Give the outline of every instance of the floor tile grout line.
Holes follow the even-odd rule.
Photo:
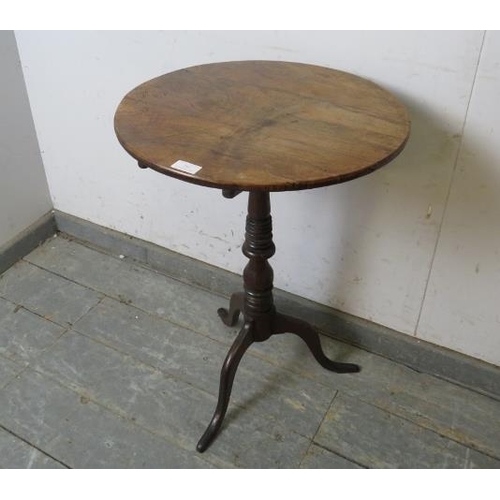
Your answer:
[[[336,451],[329,449],[315,440],[321,427],[325,420],[328,413],[332,408],[333,404],[340,394],[340,390],[337,390],[334,395],[328,407],[325,412],[323,417],[318,427],[311,440],[311,444],[309,448],[312,447],[313,444],[322,448],[342,458],[363,468],[368,468],[367,466],[356,461],[341,454]]]
[[[134,304],[125,303],[125,306],[133,308],[149,316],[159,320],[185,329],[219,344],[221,346],[230,347],[231,342],[226,343],[209,335],[193,329],[186,325],[178,323],[166,318],[157,315],[141,308]],[[332,387],[323,383],[299,371],[294,370],[273,362],[271,358],[249,350],[247,354],[255,358],[265,362],[276,368],[286,371],[300,377],[303,377],[329,389]],[[74,324],[66,328],[104,345],[123,355],[129,356],[135,360],[157,369],[154,365],[147,363],[133,355],[122,350],[111,344],[105,342],[90,335],[86,334],[78,329],[77,320]],[[120,304],[124,303],[112,296],[106,295],[91,309],[100,305],[105,298]],[[44,317],[38,314],[37,315],[43,318]],[[197,388],[197,386],[192,386]],[[87,313],[82,318],[84,317]]]
[[[219,340],[205,333],[195,329],[186,324],[177,322],[172,319],[157,315],[155,313],[142,308],[135,303],[124,301],[117,296],[111,295],[107,292],[103,291],[81,283],[65,276],[54,271],[29,262],[32,265],[40,269],[48,272],[80,286],[88,289],[103,296],[95,306],[99,305],[105,297],[116,302],[136,309],[152,317],[169,323],[175,326],[183,328],[209,339],[213,340],[222,344],[227,345]],[[55,324],[66,328],[68,326],[47,318],[23,305],[21,307],[34,314]],[[69,326],[71,327],[90,311],[89,310]],[[0,296],[12,304],[19,305],[19,304]],[[212,293],[204,289],[199,289],[210,294]],[[185,283],[188,286],[192,286]],[[91,309],[95,307],[93,305]]]
[[[172,275],[168,272],[157,269],[152,266],[147,262],[142,262],[132,257],[125,256],[123,259],[101,247],[95,246],[85,240],[74,237],[66,233],[61,233],[61,239],[77,244],[111,258],[119,263],[128,263],[126,264],[137,266],[154,274],[162,276],[189,287],[211,294],[218,296],[225,299],[229,299],[230,295],[209,289],[197,284],[184,280]],[[50,272],[54,271],[34,263],[26,258],[29,258],[29,253],[23,260],[43,269]],[[76,283],[86,287],[92,290],[97,291],[93,288],[74,281]],[[65,276],[53,273],[72,282],[71,278],[66,278]],[[243,284],[240,288],[243,289]]]
[[[120,300],[115,297],[107,295],[103,292],[99,292],[105,295],[98,304],[94,305],[96,307],[102,303],[105,298],[118,304],[122,304],[126,307],[129,307],[135,309],[148,316],[169,324],[189,331],[197,335],[210,340],[224,347],[231,347],[233,339],[231,341],[225,342],[213,337],[208,334],[195,329],[186,324],[177,322],[172,319],[157,315],[150,311],[143,309],[134,303],[127,303]],[[281,369],[298,376],[304,377],[318,384],[328,388],[332,387],[312,378],[299,371],[288,368],[276,363],[270,358],[253,351],[249,350],[247,354],[255,358],[265,362],[279,369]],[[98,341],[99,340],[84,333],[78,329],[77,321],[70,327],[73,331],[80,333],[94,340]],[[110,344],[104,344],[123,354],[129,355],[136,359],[134,356],[129,354]],[[227,328],[222,323],[221,324],[222,328]],[[86,316],[87,312],[81,319]]]
[[[11,358],[0,352],[0,361],[3,359],[9,362],[11,362],[17,365],[21,368],[25,367],[24,363],[22,363],[19,361]]]
[[[77,285],[80,287],[85,288],[96,293],[103,294],[99,290],[87,285],[83,284],[56,271],[25,259],[21,259],[28,264],[41,270],[49,273],[60,278],[69,282]]]
[[[174,321],[172,318],[166,318],[162,316],[158,316],[153,312],[143,309],[135,304],[124,303],[123,301],[102,291],[87,287],[88,288],[102,295],[98,303],[88,311],[82,317],[86,315],[91,310],[98,305],[106,298],[114,302],[123,303],[127,306],[134,308],[154,318],[188,330],[198,335],[202,335],[202,336],[218,343],[222,345],[230,345],[230,342],[226,343],[218,339],[213,337],[206,333],[192,328],[188,325]],[[322,383],[297,370],[290,369],[274,362],[270,357],[261,354],[253,352],[249,352],[249,354],[272,365],[295,374],[299,376],[303,376],[316,382],[327,387],[331,387],[326,384],[322,384]],[[470,390],[481,395],[481,396],[496,400],[495,398],[491,398],[488,394],[484,394],[467,387],[462,386],[446,380],[446,382],[451,383],[456,386],[461,387],[465,389]],[[39,316],[44,319],[46,319],[41,315],[34,311],[22,306],[27,310]],[[78,282],[73,280],[69,280],[81,286],[85,286]],[[51,321],[55,324],[67,328],[67,326]],[[426,374],[428,375],[443,381],[440,377],[436,377],[432,375]],[[61,276],[63,279],[69,279],[64,276]],[[395,361],[389,359],[390,363]],[[115,349],[119,352],[124,352],[117,349]],[[406,368],[411,369],[411,366]],[[370,353],[376,356],[376,354]],[[12,303],[14,302],[8,301]],[[109,346],[113,348],[115,347]]]
[[[139,306],[135,303],[122,300],[118,295],[110,295],[109,293],[93,287],[89,285],[84,284],[54,270],[36,263],[27,260],[28,263],[40,269],[92,291],[100,294],[104,296],[100,301],[101,303],[103,298],[107,298],[134,308],[154,318],[158,318],[179,327],[184,328],[205,337],[222,343],[221,341],[204,332],[195,329],[184,323],[180,323],[170,318],[164,316],[160,316]],[[186,281],[179,280],[169,275],[153,269],[145,264],[137,263],[144,269],[166,277],[184,285],[227,300],[228,295],[223,295],[212,290],[195,285]],[[332,338],[322,332],[321,328],[316,328],[322,335],[330,339],[347,345],[351,345],[341,340]],[[85,245],[83,241],[70,239],[68,240],[97,251],[95,248]],[[98,252],[104,255],[111,257],[119,262],[123,262],[123,260],[111,254],[104,252]],[[353,346],[357,349],[360,349],[376,356],[384,357],[366,350],[359,346]],[[260,356],[255,356],[273,364],[268,358]],[[395,363],[397,362],[389,358],[383,358]],[[53,321],[52,322],[61,326],[67,326]],[[78,318],[73,324],[74,324],[82,318]],[[406,368],[412,369],[410,366]],[[28,308],[21,306],[28,310]],[[30,312],[37,313],[30,310]]]
[[[215,392],[211,392],[203,387],[194,383],[180,374],[165,370],[149,362],[139,358],[135,355],[124,351],[114,345],[103,340],[78,330],[77,326],[70,329],[71,331],[113,350],[119,354],[125,356],[154,370],[162,374],[168,378],[179,380],[193,388],[217,399],[218,395],[218,385]],[[300,378],[305,378],[316,384],[324,387],[329,390],[332,390],[332,387],[322,383],[310,377],[305,377],[301,374],[272,363],[269,363],[273,368],[290,373]],[[243,410],[248,408],[246,405],[237,403],[231,400],[230,405]],[[296,430],[290,428],[288,429],[309,440],[312,438],[302,434]],[[256,358],[262,361],[266,362],[266,360],[261,358]]]
[[[86,388],[77,388],[72,385],[68,385],[62,382],[54,375],[40,370],[33,367],[27,367],[31,371],[58,384],[59,386],[72,392],[76,395],[86,397],[89,401],[105,410],[113,415],[122,419],[131,425],[140,429],[157,438],[161,438],[169,444],[183,451],[190,452],[195,452],[195,444],[193,441],[193,449],[182,447],[179,442],[172,436],[157,432],[135,420],[133,420],[120,408],[114,405],[109,405],[91,396],[88,392]],[[220,464],[216,459],[212,462],[205,457],[199,456],[200,459],[212,465],[219,466]],[[80,410],[78,408],[69,414],[73,415]],[[52,442],[58,436],[54,436],[48,443]],[[225,462],[221,458],[220,462]],[[193,456],[198,456],[197,454]]]
[[[338,390],[336,390],[322,417],[320,422],[319,423],[317,428],[313,435],[310,439],[309,446],[308,446],[299,463],[298,469],[299,468],[301,468],[303,462],[307,456],[314,442],[316,436],[325,419],[327,414],[331,407],[338,393]]]
[[[115,254],[86,240],[75,237],[63,231],[60,234],[62,239],[78,244],[119,261],[139,266],[143,269],[166,277],[174,281],[209,294],[214,295],[223,299],[229,300],[233,293],[228,294],[202,286],[187,279],[180,278],[160,269],[157,269],[150,264],[149,261],[143,262],[128,256],[123,259],[121,259]],[[353,345],[358,349],[367,350],[362,347],[346,342],[342,340],[333,338],[335,341],[348,345]],[[242,274],[232,273],[241,280],[240,289],[234,291],[243,291],[243,278]],[[320,333],[332,339],[322,331],[321,328],[315,327]],[[210,264],[202,261],[197,261],[204,265],[211,266]],[[214,266],[216,270],[223,271],[225,269]],[[178,254],[183,257],[192,258],[182,254]],[[98,291],[89,287],[91,290]],[[145,253],[148,254],[147,248]]]
[[[116,353],[123,357],[136,363],[139,363],[155,371],[164,375],[167,379],[176,378],[180,378],[165,371],[147,362],[140,359],[129,353],[122,351],[114,346],[100,339],[97,339],[88,334],[78,330],[74,328],[67,330],[84,337],[92,341],[112,350]],[[197,387],[190,384],[193,387]]]
[[[216,387],[216,392],[211,392],[187,379],[181,375],[164,370],[133,355],[120,350],[114,346],[75,329],[71,329],[72,332],[85,337],[90,340],[100,344],[115,351],[116,352],[121,355],[131,359],[138,363],[142,364],[170,379],[178,380],[193,388],[210,396],[217,400],[219,386]],[[247,410],[248,406],[231,401],[230,402],[230,406],[237,408],[240,410]],[[312,438],[305,435],[294,429],[284,426],[289,430],[309,440]],[[260,415],[265,416],[262,412],[253,409]],[[47,375],[45,372],[34,370],[39,373]],[[332,387],[325,386],[329,389]]]
[[[62,332],[56,336],[50,344],[43,348],[37,353],[40,355],[46,352],[52,348],[71,328],[70,326],[64,326],[53,321],[49,320],[45,318],[39,314],[28,309],[23,306],[19,306],[23,309],[43,319],[52,323],[61,328],[62,328]],[[6,388],[23,374],[27,369],[31,368],[31,364],[36,358],[36,356],[30,358],[25,361],[22,367],[18,360],[14,360],[4,356],[0,355],[2,357],[18,365],[21,369],[17,374],[10,379],[5,385],[0,388],[0,391],[2,391]],[[19,305],[7,299],[3,299],[14,305],[18,306]]]
[[[322,449],[340,457],[358,466],[363,469],[370,469],[370,467],[359,462],[353,459],[346,456],[338,451],[335,450],[323,444],[316,442],[314,442],[315,445]]]
[[[287,372],[296,376],[305,378],[319,385],[328,389],[332,389],[332,387],[302,373],[272,362],[269,358],[258,354],[249,350],[246,354],[251,356],[270,365],[274,368]],[[135,355],[125,351],[114,345],[106,342],[78,329],[78,325],[74,325],[71,330],[101,344],[106,346],[123,355],[128,356],[139,362],[143,363],[165,373],[159,368],[138,358]],[[218,344],[222,347],[230,347],[231,343],[225,343],[219,340],[191,329],[185,328],[193,333],[194,333],[212,341]],[[176,326],[180,326],[184,328],[183,326],[175,323],[172,323]],[[222,365],[223,359],[222,358],[221,363]]]
[[[400,415],[396,414],[393,414],[399,418],[402,418],[409,421],[411,423],[419,426],[436,433],[445,438],[454,441],[452,438],[449,437],[434,430],[434,429],[423,426],[415,422]],[[163,321],[166,321],[178,326],[180,326],[184,328],[186,328],[186,326],[177,324],[165,318],[154,315],[154,313],[150,313],[149,311],[145,311],[141,309],[134,305],[130,306],[140,310],[149,315],[159,319]],[[467,445],[458,441],[455,441],[456,442],[461,445],[475,450],[487,456],[489,456],[492,458],[497,459],[499,458],[489,455],[489,454],[474,447],[471,447],[471,445]],[[187,328],[197,334],[202,335],[209,338],[214,341],[219,342],[223,345],[224,343],[207,335],[196,330],[194,330],[190,328]],[[109,297],[112,301],[119,302],[113,297],[109,296],[105,294],[102,295],[106,296],[100,299],[100,301],[104,300],[105,297]],[[274,363],[272,363],[268,360],[259,356],[255,356],[265,360],[269,362],[274,365]],[[287,370],[283,366],[277,365],[275,365],[282,369]],[[383,408],[379,408],[378,406],[374,405],[372,405],[377,407],[382,410],[386,411],[388,411]],[[297,374],[297,375],[304,376],[303,374],[299,374],[300,373],[292,372]],[[481,396],[485,397],[489,397],[487,395],[481,394]],[[74,282],[82,286],[84,286],[77,282]],[[446,381],[449,383],[454,383],[452,382]],[[471,389],[467,389],[471,391],[473,390]],[[62,336],[65,332],[63,332]],[[118,352],[122,352],[120,351],[118,350]],[[369,403],[367,404],[371,404],[373,403]],[[91,339],[95,340],[94,338]],[[141,360],[138,361],[142,362]],[[211,293],[213,292],[208,292]],[[113,346],[108,346],[111,347]],[[438,378],[440,377],[435,377]],[[453,384],[456,385],[458,384]],[[472,391],[475,392],[477,391]]]
[[[90,340],[112,349],[121,355],[134,360],[134,361],[142,364],[170,379],[178,380],[201,392],[205,393],[216,400],[218,395],[194,384],[183,377],[163,370],[142,360],[140,360],[129,354],[118,350],[104,342],[72,329],[67,330],[87,338]],[[29,365],[26,368],[55,382],[61,386],[72,391],[79,395],[83,395],[89,398],[92,402],[101,406],[132,423],[138,425],[136,422],[131,420],[118,408],[114,409],[105,405],[104,403],[89,396],[86,387],[81,387],[77,388],[73,385],[67,385],[60,380],[53,374]],[[311,441],[311,437],[307,436],[296,430],[287,426],[283,426],[288,430]],[[230,401],[230,406],[243,410],[247,409],[247,406]],[[265,413],[257,410],[253,410],[265,419],[266,417]],[[153,431],[148,429],[149,433],[165,437],[163,434],[157,434]],[[178,442],[171,441],[178,446]],[[262,431],[270,436],[266,431]],[[142,428],[147,428],[139,425]]]
[[[125,303],[119,299],[104,292],[88,287],[86,287],[92,290],[103,295],[99,302],[96,306],[101,303],[105,298],[138,310],[147,315],[154,318],[188,330],[196,334],[225,346],[229,346],[230,342],[226,343],[207,334],[194,329],[188,325],[177,322],[170,318],[159,316],[152,312],[141,308],[135,304],[131,304]],[[272,359],[255,352],[249,351],[248,354],[254,357],[270,364],[275,367],[285,370],[295,375],[304,377],[326,387],[331,388],[330,386],[319,381],[298,370],[291,369],[275,363]],[[496,398],[491,398],[488,394],[483,394],[470,388],[465,387],[446,380],[446,382],[465,389],[470,390],[484,397],[487,397],[496,401]],[[111,345],[105,344],[119,352],[125,354],[127,354]],[[426,375],[442,380],[441,378],[428,374]],[[75,283],[81,286],[85,286],[80,283],[75,281]],[[389,359],[390,363],[395,361]],[[79,331],[76,327],[74,331]],[[133,355],[132,358],[137,359]],[[376,356],[376,354],[370,353]]]
[[[447,440],[455,443],[465,448],[467,448],[493,459],[500,460],[500,453],[499,456],[492,455],[489,453],[476,447],[472,444],[467,444],[463,443],[452,437],[442,433],[435,429],[421,424],[416,422],[412,420],[408,417],[402,415],[388,410],[388,409],[378,405],[373,402],[367,401],[357,396],[352,395],[346,392],[345,394],[351,398],[368,405],[372,406],[377,409],[382,411],[394,417],[405,421],[415,426],[430,432],[443,438]]]
[[[91,396],[86,388],[77,388],[73,385],[69,385],[62,382],[54,375],[33,367],[30,367],[31,371],[58,384],[59,386],[72,392],[76,395],[82,397],[82,396],[88,399],[88,401],[104,409],[114,415],[124,420],[130,424],[148,432],[150,434],[158,438],[159,437],[171,444],[174,444],[181,449],[185,450],[185,448],[180,447],[176,442],[170,439],[163,434],[157,433],[146,427],[145,427],[133,420],[128,416],[119,408],[113,405],[109,406],[103,402]],[[70,415],[73,415],[80,410],[76,408]],[[53,441],[58,436],[54,436],[49,442]]]
[[[98,305],[106,298],[113,301],[136,309],[149,316],[171,324],[175,326],[180,327],[224,345],[230,346],[230,342],[226,343],[204,332],[197,330],[186,324],[178,322],[173,319],[158,315],[153,312],[142,308],[135,303],[131,303],[125,302],[118,297],[103,291],[81,283],[58,273],[30,262],[33,265],[62,278],[102,295]],[[249,350],[248,354],[254,357],[267,362],[277,367],[300,376],[303,376],[316,382],[326,387],[331,387],[313,379],[302,372],[287,368],[273,362],[271,358]],[[446,382],[470,391],[493,400],[497,401],[499,400],[489,395],[438,376],[430,374],[424,374],[426,375]],[[406,365],[362,348],[358,346],[353,346],[356,348],[387,360],[392,363],[398,364],[418,373],[424,373]],[[320,329],[316,329],[324,336],[333,341],[342,343],[348,345],[352,345],[330,337],[322,333]],[[193,287],[211,295],[217,295],[209,290],[193,286]],[[28,308],[21,306],[44,319],[47,319]],[[65,327],[67,326],[52,321],[54,324]],[[182,282],[185,285],[191,287],[192,285]],[[118,258],[111,255],[116,260],[122,261]],[[79,240],[74,242],[80,244]]]
[[[314,445],[326,450],[344,459],[361,467],[365,469],[369,467],[351,458],[345,456],[337,451],[332,450],[327,448],[316,441],[316,438],[321,426],[325,420],[328,413],[331,409],[335,401],[339,395],[341,391],[337,390],[334,395],[324,415],[322,420],[319,425],[312,439],[311,438],[311,443],[310,448]]]
[[[20,371],[9,380],[4,386],[0,387],[0,392],[3,391],[7,388],[19,378],[20,378],[21,375],[28,370],[29,366],[29,364],[25,365]]]
[[[343,455],[336,451],[329,449],[315,440],[321,427],[325,420],[328,413],[331,409],[335,401],[338,397],[340,393],[340,390],[337,390],[334,395],[328,407],[325,412],[323,417],[318,427],[311,440],[311,444],[309,448],[311,448],[313,444],[330,452],[344,459],[361,467],[366,469],[368,467],[354,460]]]
[[[89,309],[74,321],[71,323],[70,328],[73,329],[74,325],[85,317],[95,309],[100,306],[103,301],[107,298],[104,294],[100,294],[102,295],[96,303],[92,305]]]
[[[123,260],[118,256],[105,248],[101,247],[83,239],[71,235],[62,231],[60,234],[63,239],[74,242],[92,250],[94,250],[104,255],[110,256],[116,260],[128,262],[130,264],[137,265],[142,268],[147,270],[167,277],[175,281],[200,290],[211,293],[224,298],[229,299],[231,294],[227,294],[213,290],[191,282],[191,281],[174,276],[165,270],[157,269],[149,262],[149,250],[145,248],[146,256],[146,263],[129,256],[125,256]],[[213,266],[205,262],[199,261],[205,265],[213,267],[217,270],[223,270],[225,269]],[[234,274],[241,279],[241,290],[243,290],[243,276],[232,272]],[[182,254],[179,254],[180,256],[192,259],[192,258]],[[165,248],[165,249],[174,253],[179,253],[170,250]]]
[[[176,322],[141,308],[135,304],[124,303],[112,296],[106,295],[101,302],[106,298],[111,301],[137,310],[155,319],[187,330],[206,339],[208,339],[224,347],[230,347],[232,344],[232,340],[225,342],[213,337],[206,333],[194,329],[188,325]],[[255,358],[265,362],[274,367],[307,379],[329,389],[333,387],[301,371],[277,363],[270,357],[249,349],[247,354]],[[424,374],[426,376],[447,383],[451,384],[464,390],[467,390],[486,398],[497,402],[499,401],[487,394],[485,394],[430,374]],[[107,346],[122,354],[128,355],[140,362],[144,362],[143,361],[113,345],[102,342],[100,342]],[[418,374],[423,373],[405,365],[370,352],[369,354],[380,358],[387,359],[389,362],[398,364]],[[99,342],[99,340],[79,330],[75,322],[71,329]]]
[[[56,381],[60,387],[67,389],[74,393],[78,396],[87,398],[88,401],[109,413],[115,418],[121,419],[125,421],[130,425],[137,428],[151,436],[164,440],[167,444],[171,445],[180,450],[186,452],[194,451],[181,447],[173,438],[169,440],[169,437],[162,434],[156,433],[150,429],[133,420],[117,409],[107,406],[103,403],[90,397],[85,391],[78,391],[71,387],[65,385],[58,381]],[[77,414],[81,408],[77,408],[65,417],[70,418]],[[60,436],[56,435],[45,444],[48,448],[52,442]],[[42,376],[53,380],[50,376],[36,370],[32,370]],[[203,461],[207,462],[207,460],[199,457]]]
[[[62,465],[67,469],[71,469],[71,467],[62,461],[52,455],[38,446],[32,443],[28,440],[10,429],[1,423],[0,424],[0,429],[2,429],[6,432],[18,439],[27,444],[49,458]]]
[[[156,314],[140,307],[135,303],[124,301],[117,296],[111,295],[107,292],[89,286],[67,277],[52,270],[27,261],[32,265],[40,269],[80,286],[99,294],[102,296],[96,304],[73,323],[69,326],[72,327],[74,325],[96,306],[97,306],[106,298],[113,301],[133,308],[152,317],[169,323],[177,327],[180,327],[202,336],[213,340],[222,343],[218,340],[185,324],[176,322],[171,318],[167,318]],[[50,319],[46,318],[42,315],[26,306],[18,304],[7,298],[0,296],[3,299],[14,305],[20,305],[20,307],[58,326],[67,328],[68,324],[62,324]],[[208,290],[202,290],[206,292]]]
[[[435,433],[443,437],[448,440],[453,441],[455,440],[451,438],[450,437],[440,433],[431,428],[426,427],[413,421],[409,418],[405,418],[405,417],[395,413],[393,413],[389,411],[390,414],[408,421],[412,424],[415,425],[422,427],[427,430]],[[467,448],[468,449],[472,449],[484,455],[494,459],[498,461],[498,458],[475,448],[470,445],[467,445],[458,441],[454,441],[457,443]],[[331,450],[326,446],[322,446],[321,444],[314,442],[314,440],[321,424],[321,422],[319,427],[318,425],[318,429],[313,437],[313,439],[308,438],[308,439],[313,442],[308,445],[308,451],[311,447],[311,444],[313,443],[320,447],[328,450],[331,451],[337,455],[342,456],[337,452],[333,450]],[[376,407],[383,411],[388,411],[387,409],[382,408],[371,402],[366,402],[366,404],[369,404]],[[195,330],[190,330],[197,334],[204,335],[205,337],[212,338],[202,333]],[[157,318],[163,321],[166,321],[172,323],[172,322],[166,319],[161,317],[155,316]],[[333,402],[337,396],[337,392],[329,405],[332,406]],[[111,297],[109,297],[111,301],[118,302],[115,298]],[[155,435],[158,435],[146,428],[145,427],[144,429],[151,433]],[[143,311],[147,314],[152,316],[155,315],[147,311]],[[100,302],[106,298],[106,295],[105,297],[101,297]],[[61,334],[61,338],[62,336],[69,330],[67,330]],[[128,422],[130,420],[128,419],[122,415],[120,415],[122,418],[126,418]],[[278,365],[280,369],[287,369],[283,367]],[[92,340],[97,341],[94,337],[90,337]],[[343,457],[352,462],[354,461],[345,457]],[[218,342],[221,342],[216,339],[211,339]],[[137,361],[143,363],[142,359]],[[22,370],[24,371],[29,367],[26,367]],[[122,354],[130,356],[129,354],[125,353]],[[122,352],[117,349],[116,350],[121,353]],[[482,396],[487,397],[486,395],[482,395]],[[357,398],[363,401],[363,399]],[[97,401],[96,404],[100,404]],[[325,417],[324,416],[322,421],[323,421]],[[183,449],[187,449],[182,447],[181,447]],[[302,458],[301,462],[301,464],[303,460]],[[130,307],[134,307],[136,306],[132,306]],[[447,383],[451,383],[453,382],[449,382]],[[157,369],[156,367],[153,368]],[[133,423],[136,425],[138,424]],[[181,326],[183,325],[178,325]],[[108,346],[111,347],[113,346]]]
[[[129,305],[147,314],[152,317],[161,319],[179,327],[186,329],[222,344],[223,342],[206,333],[195,329],[185,324],[176,322],[171,318],[167,318],[157,315],[153,312],[143,309],[135,304],[123,302],[120,298],[74,280],[45,267],[39,265],[27,260],[27,262],[39,268],[104,296],[115,301]],[[440,376],[419,371],[408,365],[377,353],[372,352],[365,348],[334,338],[322,332],[321,328],[316,328],[321,334],[327,338],[356,348],[405,367],[418,373],[423,373],[434,378],[438,379],[497,401],[499,400],[491,395]],[[227,296],[214,291],[186,281],[180,280],[166,273],[156,270],[146,263],[142,263],[132,258],[127,257],[126,262],[140,267],[155,274],[160,275],[189,287],[199,290],[210,295],[214,295],[227,300]],[[109,257],[118,262],[124,262],[118,256],[105,250],[100,247],[95,247],[90,243],[63,232],[59,233],[62,239],[80,245]],[[308,376],[300,372],[288,369],[274,363],[272,359],[257,353],[249,352],[250,355],[301,376]],[[319,382],[322,385],[328,386]]]
[[[230,346],[231,342],[226,343],[219,340],[207,334],[193,328],[186,324],[177,322],[171,318],[167,318],[156,314],[140,307],[137,304],[133,303],[124,302],[117,298],[106,294],[104,294],[103,301],[105,298],[119,304],[135,309],[140,312],[152,318],[156,319],[174,326],[178,328],[181,328],[189,331],[204,338],[207,338],[222,345],[226,346]],[[76,323],[71,326],[76,326]]]
[[[351,397],[396,417],[404,420],[418,427],[431,432],[441,437],[482,454],[494,459],[500,460],[500,454],[498,457],[490,454],[476,447],[472,444],[466,444],[457,440],[452,437],[442,433],[435,429],[414,421],[409,418],[399,414],[391,412],[387,409],[365,400],[356,396],[353,396],[346,392]],[[213,396],[214,394],[198,386],[178,375],[166,372],[159,368],[134,357],[134,356],[114,348],[118,352],[131,357],[137,361],[174,378],[181,380],[191,386],[208,394]],[[314,441],[320,426],[341,390],[337,390],[329,405],[324,415],[322,420],[312,438],[301,434],[293,429],[288,429],[311,441],[314,444],[320,444]],[[246,410],[246,406],[231,402],[233,406]],[[288,371],[298,376],[304,376],[297,373],[278,366],[278,368]],[[352,462],[354,462],[366,468],[366,466],[346,457],[342,457]],[[84,334],[81,334],[95,341],[98,342],[100,341]],[[332,389],[331,386],[321,384],[330,389]],[[338,452],[330,450],[340,456]],[[316,380],[306,377],[315,382]],[[102,344],[108,346],[102,342]]]
[[[464,385],[452,380],[449,380],[445,377],[420,371],[404,363],[383,355],[371,351],[361,346],[335,338],[323,332],[321,328],[316,327],[316,330],[325,337],[336,342],[351,346],[405,367],[418,373],[422,373],[474,392],[483,396],[496,400],[498,399],[486,393]],[[140,267],[157,275],[161,275],[187,286],[201,291],[205,293],[226,299],[228,296],[198,285],[186,281],[180,280],[164,272],[156,270],[146,263],[142,263],[132,258],[127,257],[126,262]],[[94,247],[93,244],[72,236],[66,233],[60,233],[63,240],[66,240],[85,247],[112,258],[116,261],[123,262],[118,256],[105,250],[100,247]],[[119,298],[69,278],[52,270],[28,261],[30,263],[45,270],[95,292],[122,303],[126,303]],[[159,316],[152,312],[143,309],[134,304],[126,304],[132,306],[153,317],[162,319],[176,325],[202,335],[213,340],[220,341],[203,332],[196,330],[185,324],[178,323],[172,319]],[[254,356],[274,364],[269,358],[259,355]]]
[[[224,347],[228,347],[229,348],[236,337],[237,333],[232,340],[225,342],[208,334],[195,329],[186,324],[177,322],[170,318],[165,318],[147,310],[143,309],[134,303],[125,303],[115,297],[104,294],[106,295],[101,301],[105,298],[114,302],[137,310],[144,314],[155,319],[189,331],[197,335],[210,340]],[[306,378],[324,387],[331,389],[331,386],[315,379],[300,371],[291,369],[282,365],[276,363],[269,357],[249,349],[247,354],[253,357],[269,364],[276,368],[280,369],[298,376]],[[97,341],[99,340],[83,332],[78,329],[77,321],[72,325],[71,329],[92,339]],[[135,356],[129,354],[110,344],[104,344],[123,354],[129,355],[136,359]],[[222,324],[222,328],[227,328]]]
[[[60,335],[57,336],[52,343],[39,351],[38,354],[28,361],[28,367],[30,367],[32,363],[36,360],[37,356],[43,355],[44,354],[50,351],[61,339],[61,338],[65,337],[67,333],[71,330],[71,329],[70,325],[62,331]]]
[[[103,346],[111,349],[123,357],[130,359],[147,367],[169,379],[179,380],[193,388],[213,397],[217,400],[217,394],[210,392],[203,388],[196,385],[179,375],[166,371],[131,354],[120,350],[114,346],[100,339],[96,339],[90,335],[73,328],[68,328],[67,332],[71,332],[84,337]],[[45,376],[50,376],[50,374],[40,370],[38,370],[32,366],[29,365],[25,368],[31,368],[31,370]],[[238,405],[231,401],[231,404],[241,409],[245,409],[245,406]],[[51,347],[64,335],[62,334]],[[55,380],[55,377],[50,377]],[[63,386],[69,388],[69,387],[70,386]]]
[[[20,378],[21,375],[29,369],[35,371],[31,365],[36,358],[36,356],[26,361],[26,365],[13,377],[2,387],[0,389],[2,391],[9,386],[15,381]],[[47,352],[55,346],[59,341],[71,328],[67,327],[62,332],[52,343],[39,351],[38,355],[40,355]]]
[[[10,299],[0,295],[0,298],[19,308],[15,313],[22,309],[36,316],[57,326],[64,329],[70,328],[73,325],[69,323],[60,323],[50,318],[45,317],[40,313],[30,308],[29,306],[23,305],[13,301]]]
[[[170,372],[160,368],[129,353],[120,350],[114,346],[80,331],[73,329],[71,331],[101,345],[111,349],[122,356],[132,359],[134,362],[139,363],[151,369],[169,379],[178,380],[203,393],[212,397],[216,400],[218,394],[212,392],[202,387],[195,384],[181,375]],[[232,401],[229,404],[240,409],[246,409],[247,407],[243,405],[237,404]],[[41,371],[35,370],[42,374],[48,375],[46,373]]]

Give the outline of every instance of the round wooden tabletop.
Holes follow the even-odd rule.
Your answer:
[[[409,136],[410,122],[405,106],[390,93],[372,82],[348,73],[308,64],[268,61],[243,61],[201,65],[169,73],[142,84],[126,95],[115,113],[115,130],[120,143],[142,165],[189,182],[213,187],[238,190],[277,191],[303,189],[343,182],[366,174],[387,163],[401,152]]]

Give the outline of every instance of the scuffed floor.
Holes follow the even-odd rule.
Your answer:
[[[500,468],[500,402],[323,336],[324,351],[333,359],[359,363],[363,368],[362,373],[341,375],[325,371],[314,360],[301,340],[293,335],[282,335],[252,346],[243,359],[236,376],[230,407],[221,434],[204,455],[194,449],[216,406],[220,367],[238,329],[222,325],[215,310],[226,305],[227,298],[175,280],[145,267],[60,236],[50,240],[0,276],[0,468],[228,468]]]

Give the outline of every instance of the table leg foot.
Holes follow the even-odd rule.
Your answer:
[[[233,326],[238,322],[239,314],[243,311],[244,303],[244,292],[236,292],[231,295],[230,302],[229,310],[222,308],[218,308],[217,312],[219,316],[225,325],[229,326]]]
[[[300,319],[279,313],[277,313],[275,318],[274,329],[274,333],[292,333],[297,335],[303,339],[309,348],[311,352],[320,365],[329,370],[339,373],[355,373],[361,370],[359,365],[348,363],[335,362],[326,357],[322,348],[319,335],[315,329],[308,323]]]
[[[238,365],[244,353],[253,342],[253,323],[245,322],[227,355],[221,371],[219,393],[218,401],[215,412],[209,425],[197,445],[197,452],[204,452],[210,445],[216,436],[221,426],[228,407],[232,386]]]

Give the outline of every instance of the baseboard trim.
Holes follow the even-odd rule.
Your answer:
[[[54,235],[56,231],[56,224],[54,214],[50,211],[44,215],[27,228],[5,244],[0,247],[0,273],[2,273],[50,237]]]
[[[396,331],[391,329],[314,302],[275,288],[275,301],[278,308],[286,313],[297,315],[308,321],[325,334],[333,338],[385,357],[409,367],[417,371],[427,373],[485,394],[500,400],[500,367],[479,360]],[[59,211],[55,211],[55,218],[58,230],[86,243],[117,255],[125,255],[179,280],[202,287],[218,294],[229,297],[232,292],[241,289],[241,276],[210,265],[137,238],[98,225]]]

